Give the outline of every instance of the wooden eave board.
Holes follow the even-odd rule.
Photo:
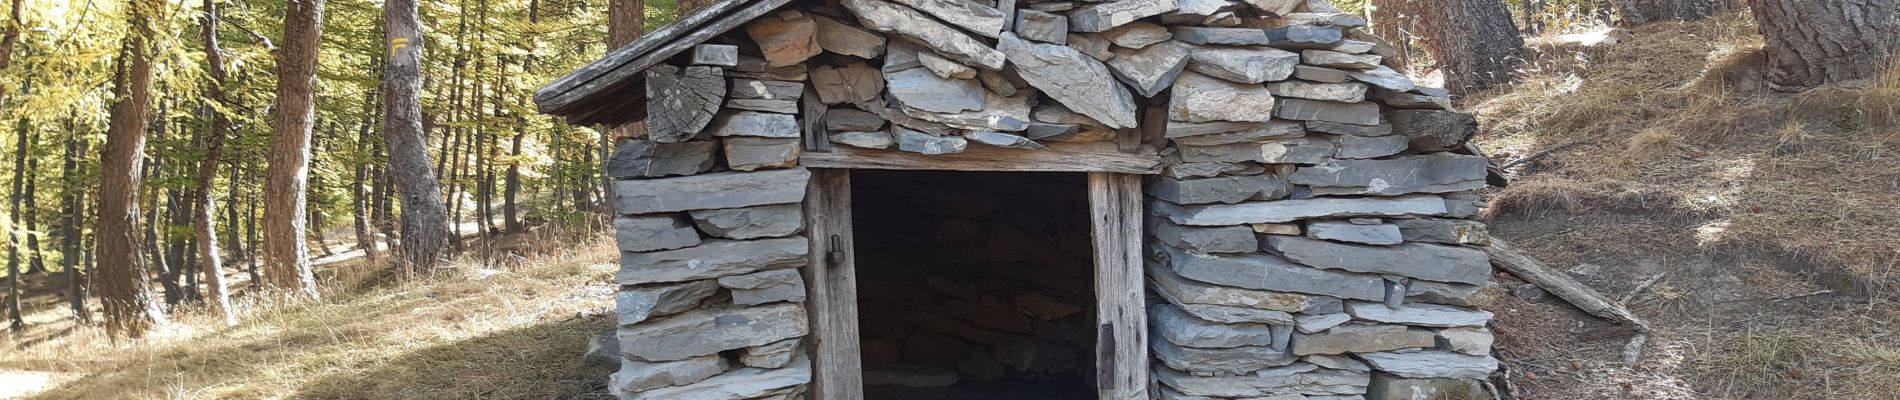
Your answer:
[[[565,115],[590,112],[585,106],[599,107],[598,101],[624,101],[615,94],[639,87],[630,83],[641,79],[641,74],[645,69],[789,3],[791,0],[721,0],[650,33],[633,42],[612,51],[605,56],[554,81],[537,90],[534,99],[540,112],[555,115]],[[633,93],[635,97],[645,93]]]

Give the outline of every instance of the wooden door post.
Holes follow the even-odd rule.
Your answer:
[[[863,400],[863,394],[855,272],[855,258],[853,251],[850,175],[846,169],[812,169],[812,177],[806,193],[806,234],[810,241],[809,263],[804,270],[809,292],[806,305],[810,314],[812,331],[809,337],[813,356],[813,398],[819,400]]]
[[[1088,187],[1091,209],[1092,239],[1094,250],[1098,327],[1096,368],[1098,372],[1097,385],[1102,400],[1148,400],[1149,364],[1141,248],[1143,240],[1143,210],[1140,175],[1093,172],[1088,174]]]

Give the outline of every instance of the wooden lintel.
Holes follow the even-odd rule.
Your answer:
[[[962,153],[931,155],[904,152],[893,149],[867,149],[836,145],[830,153],[806,152],[800,158],[801,165],[812,168],[839,168],[862,169],[974,171],[1035,172],[1105,172],[1129,174],[1154,174],[1159,172],[1160,158],[1154,148],[1145,146],[1135,153],[1122,153],[1115,142],[1091,142],[1087,143],[1046,143],[1047,149],[1035,150],[1002,148],[972,144]]]

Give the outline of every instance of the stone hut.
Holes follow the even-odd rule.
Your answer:
[[[1479,290],[1491,273],[1475,190],[1497,183],[1486,159],[1465,142],[1477,128],[1472,116],[1450,110],[1446,91],[1419,86],[1387,64],[1390,47],[1359,30],[1367,21],[1320,0],[724,0],[692,13],[539,90],[540,111],[598,127],[645,121],[645,135],[622,141],[607,162],[622,268],[616,276],[620,366],[610,390],[622,399],[1486,399],[1483,381],[1497,366]]]

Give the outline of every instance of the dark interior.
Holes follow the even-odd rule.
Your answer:
[[[1085,175],[1078,173],[1002,173],[856,170],[852,172],[854,231],[856,239],[861,341],[867,400],[1093,399],[1093,326],[1095,303]]]

